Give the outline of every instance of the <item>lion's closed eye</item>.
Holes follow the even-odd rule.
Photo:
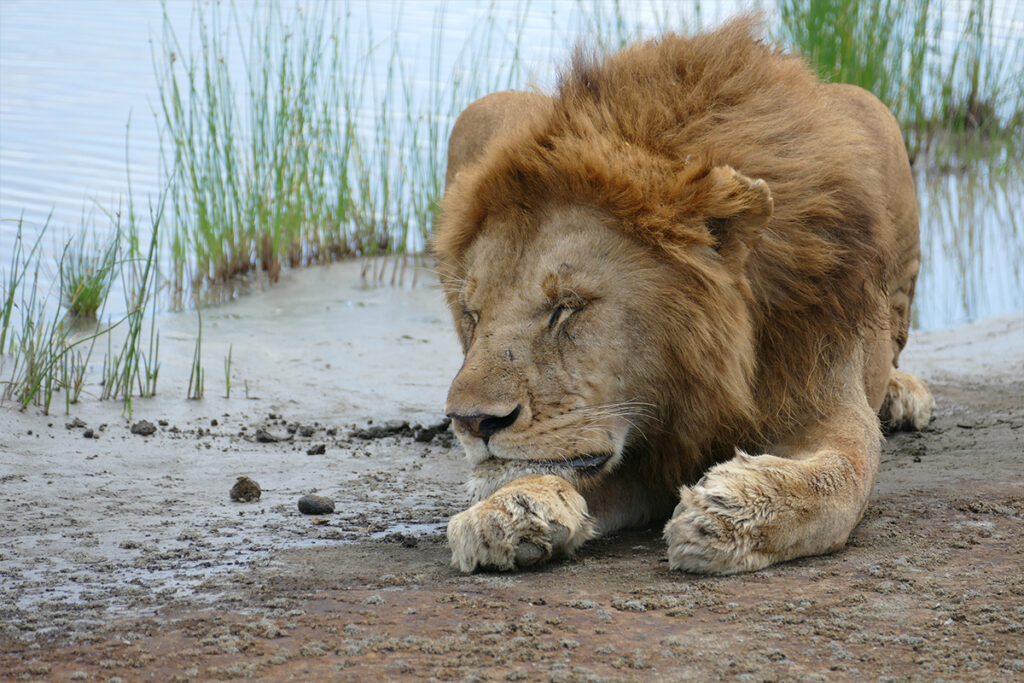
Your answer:
[[[574,315],[584,309],[591,302],[579,295],[574,293],[560,298],[554,302],[548,322],[548,331],[553,333],[560,330]]]
[[[472,311],[463,311],[460,322],[462,336],[466,347],[472,341],[479,319],[479,313]]]
[[[562,304],[557,306],[552,312],[549,321],[548,328],[549,332],[553,332],[567,320],[575,311],[575,310],[566,305]]]

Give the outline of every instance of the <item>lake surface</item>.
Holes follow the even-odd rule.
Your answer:
[[[0,268],[8,268],[18,218],[23,216],[26,233],[38,231],[52,211],[51,227],[42,247],[57,255],[70,231],[78,231],[91,213],[100,229],[108,223],[102,211],[114,207],[126,191],[126,126],[131,119],[128,149],[134,200],[144,209],[146,197],[156,196],[160,183],[160,136],[154,112],[160,106],[151,52],[161,41],[162,10],[159,2],[5,0],[0,7]],[[985,173],[920,176],[917,183],[922,216],[923,267],[916,301],[915,326],[926,329],[955,326],[974,319],[1024,309],[1024,213],[1019,198],[1024,179],[1019,171],[995,180]],[[555,65],[563,60],[578,37],[592,31],[576,2],[545,1],[528,4],[468,2],[355,3],[339,6],[349,17],[352,51],[371,49],[374,69],[384,73],[396,39],[412,85],[422,93],[433,87],[435,76],[430,57],[441,6],[444,10],[440,61],[445,79],[466,45],[479,37],[482,26],[492,28],[486,62],[462,67],[501,70],[518,50],[523,68],[514,85],[552,86]],[[168,1],[167,13],[179,36],[187,36],[195,7],[191,0]],[[647,5],[628,11],[629,20],[649,35],[666,20]],[[713,23],[731,13],[740,3],[714,3],[704,6],[703,23]],[[372,87],[359,105],[361,125],[370,126],[377,107]],[[245,24],[249,3],[239,3],[240,22]],[[670,16],[668,25],[677,26],[688,17]]]

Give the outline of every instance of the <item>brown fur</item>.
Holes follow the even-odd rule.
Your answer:
[[[856,89],[821,85],[798,57],[785,55],[754,37],[755,21],[747,17],[692,39],[670,34],[629,48],[604,61],[578,51],[550,101],[533,95],[515,110],[482,100],[464,113],[455,127],[476,134],[476,148],[450,163],[441,219],[433,244],[446,293],[467,352],[466,364],[451,389],[449,407],[501,416],[521,405],[508,432],[509,453],[527,453],[525,444],[548,421],[575,408],[559,399],[555,370],[518,366],[512,357],[547,358],[495,312],[510,288],[520,287],[538,253],[556,252],[560,233],[579,234],[576,254],[592,249],[641,266],[633,274],[637,297],[602,334],[640,352],[614,376],[655,408],[632,418],[645,443],[630,443],[616,476],[633,481],[658,505],[647,514],[658,517],[678,485],[692,484],[713,463],[731,458],[736,447],[754,451],[819,448],[839,410],[851,410],[849,445],[877,433],[877,424],[861,424],[858,404],[877,412],[906,333],[917,270],[917,217],[909,168],[893,118],[872,96]],[[875,473],[870,444],[865,455],[849,454],[857,519]],[[598,507],[622,497],[621,482],[597,479],[574,481]],[[594,343],[591,361],[610,369],[621,356]],[[557,291],[558,276],[553,272],[540,289]],[[563,371],[563,384],[579,380],[579,372]],[[586,329],[578,328],[576,345],[587,345]],[[602,225],[619,234],[619,244],[602,232]],[[545,295],[552,309],[558,296]]]

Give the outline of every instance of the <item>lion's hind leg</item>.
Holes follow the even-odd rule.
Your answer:
[[[930,423],[935,407],[935,401],[926,383],[915,376],[892,369],[889,379],[885,397],[878,414],[884,429],[888,431],[911,430],[921,430]]]

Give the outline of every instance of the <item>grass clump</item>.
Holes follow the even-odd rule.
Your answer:
[[[112,215],[116,231],[127,235],[128,251],[127,258],[122,261],[119,275],[123,289],[125,315],[115,323],[110,323],[102,333],[107,335],[108,347],[103,366],[100,398],[104,400],[120,398],[128,415],[132,413],[132,399],[137,389],[139,397],[154,396],[159,372],[159,335],[155,328],[155,318],[160,230],[165,208],[163,194],[155,207],[150,207],[149,225],[153,227],[144,251],[140,237],[139,224],[132,202],[128,201],[127,215],[122,226],[122,215],[120,211]],[[112,332],[123,325],[124,337],[117,346],[113,341]],[[148,315],[149,335],[144,335]]]
[[[108,238],[106,244],[101,244],[93,228],[91,245],[86,243],[86,232],[80,232],[69,240],[58,263],[60,273],[61,293],[62,303],[70,315],[79,319],[95,319],[106,300],[114,280],[119,251],[120,235],[116,232]]]
[[[84,384],[85,370],[92,347],[93,336],[76,339],[67,314],[58,307],[47,305],[57,296],[53,290],[63,291],[67,288],[62,275],[55,282],[43,272],[39,246],[49,224],[49,220],[26,251],[23,221],[19,220],[9,267],[0,273],[2,306],[0,310],[0,371],[7,371],[0,397],[0,404],[7,400],[13,400],[23,409],[32,404],[40,406],[48,414],[55,393],[64,389],[66,410],[78,400]],[[62,261],[67,258],[68,249],[66,245]]]
[[[120,211],[109,214],[113,218],[111,242],[94,251],[85,249],[73,239],[67,242],[57,263],[57,278],[50,278],[44,271],[40,243],[49,228],[48,220],[30,246],[26,246],[22,220],[18,222],[10,265],[0,271],[0,403],[14,401],[23,409],[36,404],[48,415],[55,395],[63,391],[66,412],[78,401],[84,389],[87,371],[98,340],[106,336],[106,350],[101,378],[101,399],[121,399],[126,413],[131,414],[133,395],[154,395],[159,371],[159,336],[155,329],[155,313],[159,227],[163,210],[161,205],[150,215],[151,234],[147,250],[140,249],[139,227],[133,209],[129,208],[123,225]],[[124,292],[126,314],[116,321],[97,322],[113,283],[120,282]],[[149,335],[144,334],[148,316]],[[84,225],[80,236],[88,233]]]

